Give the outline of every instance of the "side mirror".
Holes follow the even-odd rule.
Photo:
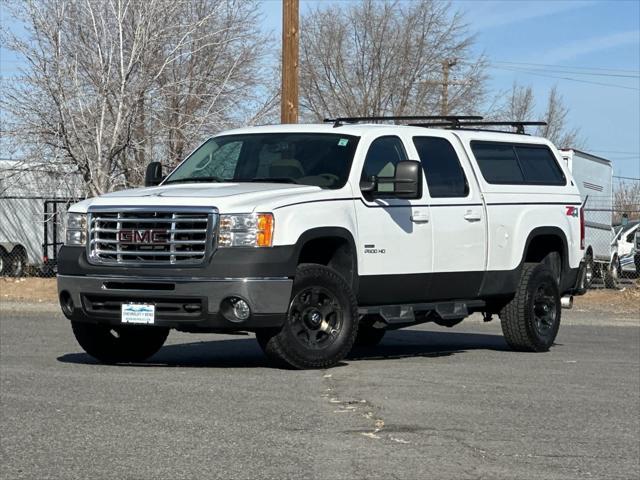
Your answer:
[[[373,193],[377,191],[377,180],[375,176],[373,176],[368,179],[365,179],[361,180],[359,185],[360,187],[361,192],[365,193],[365,194],[369,193],[369,194]]]
[[[409,160],[399,162],[396,166],[395,174],[393,182],[395,186],[394,193],[396,197],[406,199],[419,199],[422,195],[422,167],[420,161]]]
[[[145,187],[155,186],[159,184],[163,180],[162,171],[162,164],[159,162],[151,162],[147,167],[145,174]]]

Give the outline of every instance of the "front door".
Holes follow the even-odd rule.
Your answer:
[[[432,250],[431,246],[432,230],[429,207],[423,198],[412,200],[394,198],[393,193],[393,184],[379,184],[379,194],[373,195],[357,192],[356,209],[358,228],[359,303],[363,305],[397,304],[423,301],[428,291],[429,274],[432,270]],[[399,136],[384,136],[375,139],[369,144],[361,176],[365,180],[373,176],[380,178],[393,178],[398,161],[408,160],[406,146]]]

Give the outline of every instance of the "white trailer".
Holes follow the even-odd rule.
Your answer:
[[[603,276],[606,284],[613,287],[616,279],[612,276],[618,273],[615,255],[615,249],[612,245],[613,237],[613,168],[610,160],[575,149],[564,149],[560,152],[568,167],[580,192],[582,200],[586,202],[584,207],[585,223],[585,260],[587,264],[587,284],[591,284],[592,278]]]
[[[63,168],[56,172],[42,165],[3,160],[0,164],[0,275],[20,276],[28,270],[39,272],[47,272],[53,264],[64,233],[63,228],[67,205],[80,197],[81,190],[78,175],[66,173]]]

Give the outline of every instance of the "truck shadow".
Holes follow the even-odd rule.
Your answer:
[[[473,350],[507,351],[508,349],[501,335],[470,333],[422,331],[416,330],[389,331],[380,344],[374,347],[355,347],[340,366],[343,366],[353,361],[399,359],[421,357],[441,357],[464,353]],[[133,364],[122,364],[118,366],[153,367],[227,368],[273,368],[264,355],[253,337],[206,341],[166,345],[155,355],[146,362]],[[98,365],[97,361],[85,353],[68,353],[56,358],[59,362],[77,364]]]

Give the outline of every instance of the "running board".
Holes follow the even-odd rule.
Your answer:
[[[415,313],[418,312],[422,314],[432,312],[436,314],[443,320],[455,320],[462,319],[470,315],[468,310],[482,308],[487,304],[482,300],[454,300],[454,301],[397,305],[366,306],[359,308],[359,315],[374,314],[379,314],[388,325],[403,324],[416,323]]]

